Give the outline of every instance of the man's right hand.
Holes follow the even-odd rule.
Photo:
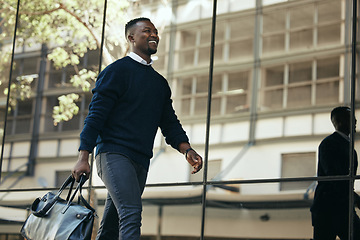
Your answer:
[[[81,175],[85,175],[86,179],[87,177],[88,179],[91,172],[89,161],[88,162],[89,156],[89,152],[84,150],[81,150],[79,154],[78,160],[73,168],[72,173],[72,175],[76,180],[78,183],[80,180]]]

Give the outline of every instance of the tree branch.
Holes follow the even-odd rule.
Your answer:
[[[100,43],[93,32],[89,27],[88,24],[83,21],[82,20],[81,18],[67,8],[66,7],[64,4],[60,3],[60,4],[59,8],[63,9],[65,11],[75,18],[87,29],[94,39],[95,40],[98,47],[99,49],[100,47]]]
[[[88,24],[83,21],[82,20],[82,19],[73,12],[68,9],[63,3],[59,3],[59,7],[44,11],[38,12],[32,12],[24,11],[20,11],[20,14],[23,14],[31,16],[38,15],[45,15],[50,14],[61,9],[65,11],[75,18],[78,21],[87,29],[94,39],[95,40],[98,47],[99,49],[100,47],[100,43],[93,32],[88,25]],[[9,6],[9,11],[11,7],[8,3],[7,5]]]
[[[56,11],[60,9],[61,9],[60,5],[59,7],[49,10],[38,12],[34,12],[20,11],[20,14],[31,15],[46,15]]]
[[[0,22],[0,26],[2,26],[4,23],[6,19],[7,18],[3,18]]]

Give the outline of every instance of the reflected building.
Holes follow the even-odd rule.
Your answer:
[[[175,109],[193,145],[203,157],[208,150],[207,179],[203,181],[203,172],[192,176],[184,157],[165,144],[160,132],[155,139],[154,154],[150,167],[146,190],[143,196],[144,210],[143,214],[142,239],[184,240],[199,239],[202,223],[202,205],[203,183],[207,189],[204,234],[206,239],[308,239],[312,237],[310,210],[315,183],[305,178],[316,176],[317,148],[323,138],[334,131],[330,119],[330,111],[336,105],[350,105],[351,36],[351,0],[217,0],[213,75],[209,77],[213,12],[213,2],[209,0],[142,0],[130,1],[129,18],[144,16],[150,18],[158,28],[161,36],[158,52],[154,57],[154,68],[167,78],[172,90]],[[54,187],[59,186],[68,175],[77,157],[79,136],[92,94],[76,90],[82,97],[77,103],[80,111],[72,120],[53,126],[52,112],[59,95],[74,92],[70,80],[73,70],[69,68],[57,69],[45,57],[49,50],[45,46],[32,49],[21,49],[16,52],[13,79],[30,74],[35,78],[31,88],[35,94],[28,100],[19,102],[8,114],[2,174],[0,189]],[[25,209],[40,192],[0,192],[0,239],[6,235],[14,238],[27,214]],[[94,169],[93,183],[99,215],[101,215],[106,193]],[[79,64],[79,69],[97,67],[99,58],[99,51],[88,51]],[[209,145],[205,147],[206,133],[209,79],[212,79]],[[3,94],[0,99],[3,112],[7,96]],[[293,181],[286,181],[287,178],[300,178]],[[356,89],[356,103],[360,92]],[[109,31],[104,38],[112,35]]]

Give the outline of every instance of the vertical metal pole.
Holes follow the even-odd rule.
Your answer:
[[[353,0],[352,23],[352,51],[351,60],[352,58],[351,65],[351,82],[350,86],[351,94],[350,92],[351,102],[351,113],[350,122],[351,126],[350,139],[350,160],[349,158],[350,167],[349,165],[350,170],[349,193],[349,240],[353,240],[353,227],[354,229],[353,223],[354,211],[353,213],[354,205],[354,197],[353,193],[355,176],[354,161],[354,145],[355,123],[355,98],[356,66],[356,52],[357,30],[357,0]]]
[[[260,47],[261,43],[260,42],[260,38],[262,30],[262,24],[261,20],[262,16],[262,0],[256,0],[255,13],[255,27],[254,31],[253,50],[254,60],[253,69],[251,97],[250,112],[250,121],[249,138],[249,142],[251,145],[255,143],[256,124],[257,118],[257,110],[258,88],[260,72]]]
[[[205,151],[204,162],[203,183],[202,206],[202,213],[201,230],[201,234],[200,239],[203,240],[204,238],[205,219],[206,207],[206,201],[207,179],[207,173],[209,145],[210,122],[211,118],[211,112],[212,90],[213,77],[214,59],[215,38],[216,28],[216,22],[217,4],[217,0],[213,0],[213,10],[212,23],[211,38],[210,61],[209,73],[208,96],[207,114],[206,129]]]
[[[163,205],[159,205],[158,214],[158,219],[157,234],[156,240],[160,240],[162,239],[161,235],[162,229],[162,225],[163,209]]]
[[[101,72],[102,68],[102,56],[104,43],[105,35],[106,16],[107,8],[107,0],[104,0],[104,5],[103,18],[102,33],[100,49],[99,58],[99,73]],[[94,163],[94,150],[93,153],[91,155],[90,165],[91,173],[89,177],[89,193],[88,200],[90,203],[92,188],[92,178],[93,180],[92,174]]]
[[[344,27],[344,40],[343,44],[346,46],[350,46],[352,40],[350,34],[351,36],[352,26],[352,4],[351,0],[346,0],[344,6],[345,4],[344,15],[345,20]],[[344,96],[344,105],[347,105],[351,104],[351,97],[349,91],[348,91],[351,87],[351,70],[345,69],[343,75],[344,73],[344,85],[342,93]],[[350,56],[351,54],[351,50],[348,47],[344,53],[344,65],[346,68],[351,65],[351,60]]]
[[[35,169],[35,163],[38,152],[38,147],[40,127],[40,123],[42,104],[42,100],[44,88],[45,75],[46,69],[47,59],[46,61],[48,50],[46,44],[42,44],[41,51],[41,57],[37,89],[35,100],[35,108],[34,112],[32,133],[30,149],[28,162],[27,173],[28,176],[33,176]]]
[[[102,33],[101,42],[99,58],[99,73],[101,72],[102,68],[102,58],[104,45],[105,33],[106,20],[107,4],[107,0],[104,0],[104,5],[103,18]]]
[[[3,133],[1,150],[0,163],[0,181],[1,179],[2,167],[3,159],[3,155],[4,149],[5,139],[7,124],[7,120],[9,104],[10,94],[10,90],[12,75],[13,66],[15,50],[16,32],[17,32],[18,24],[19,12],[20,0],[18,0],[17,3],[17,7],[15,21],[14,34],[13,41],[11,58],[10,67],[9,80],[8,87],[8,91],[6,104],[4,120],[4,126]]]

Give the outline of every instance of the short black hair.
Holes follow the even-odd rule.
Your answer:
[[[350,108],[346,106],[338,106],[340,107],[335,107],[331,112],[331,119],[332,123],[334,121],[339,122],[344,119],[344,117],[348,116],[348,115],[350,112]]]
[[[148,18],[144,17],[141,17],[133,19],[126,23],[125,28],[125,38],[127,38],[127,34],[130,28],[136,24],[138,22],[143,21],[147,21],[151,22],[152,21]]]

